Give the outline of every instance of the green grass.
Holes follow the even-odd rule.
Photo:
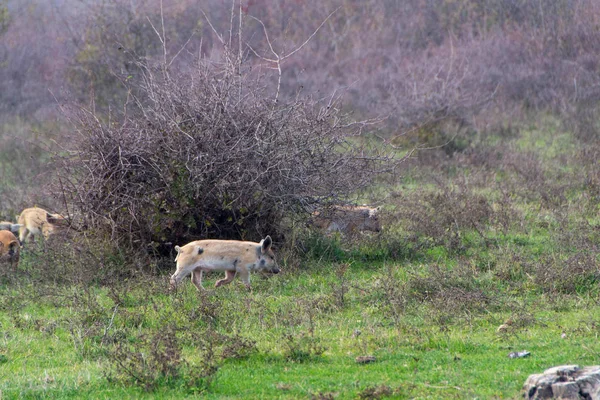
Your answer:
[[[5,308],[0,319],[3,334],[0,343],[0,389],[4,398],[173,398],[192,397],[196,394],[183,381],[148,392],[133,385],[108,381],[106,376],[111,369],[111,362],[105,353],[111,345],[101,344],[97,336],[86,337],[85,329],[94,324],[101,324],[100,332],[124,332],[130,338],[140,333],[161,330],[161,320],[179,321],[188,329],[204,329],[207,322],[184,320],[206,300],[217,306],[215,328],[224,334],[235,333],[256,342],[256,349],[246,358],[221,360],[215,379],[203,394],[208,398],[301,398],[329,394],[341,399],[356,398],[370,388],[387,386],[396,398],[516,398],[527,375],[557,364],[573,363],[585,365],[596,362],[600,347],[597,337],[600,330],[594,323],[600,316],[600,309],[591,298],[564,296],[559,304],[535,293],[512,294],[505,285],[495,296],[500,304],[479,312],[459,311],[447,316],[427,302],[410,300],[397,322],[386,309],[386,298],[380,287],[384,279],[396,279],[399,284],[426,270],[426,265],[393,263],[355,263],[351,265],[345,275],[349,285],[342,304],[338,292],[341,282],[335,271],[337,264],[322,263],[267,280],[255,278],[253,292],[248,292],[237,283],[201,296],[187,283],[178,294],[169,294],[160,287],[165,280],[152,278],[144,284],[128,286],[123,292],[126,299],[109,325],[115,306],[106,287],[91,288],[89,302],[77,308],[67,296],[83,289],[75,287],[35,287],[22,285],[17,296],[5,285],[0,290],[1,297],[15,299],[10,309]],[[304,358],[289,358],[286,335],[310,339],[326,350],[321,354],[309,354]],[[509,316],[525,312],[532,316],[527,324],[506,334],[498,334],[495,329]],[[199,362],[194,343],[184,343],[183,355],[191,363]],[[525,349],[532,353],[530,358],[513,360],[507,357],[508,352]],[[354,358],[372,354],[378,361],[360,366]],[[474,279],[473,284],[485,287],[491,280],[483,274]],[[149,294],[159,309],[148,307]]]

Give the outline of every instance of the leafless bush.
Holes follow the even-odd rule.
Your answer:
[[[462,315],[481,312],[499,304],[493,294],[485,287],[487,283],[470,266],[462,264],[458,265],[452,269],[448,269],[436,264],[426,265],[422,273],[417,274],[409,273],[409,279],[398,278],[391,267],[383,273],[373,287],[372,300],[382,311],[398,325],[403,323],[405,314],[421,304],[427,304],[429,313],[443,326],[449,320]]]
[[[165,294],[162,282],[154,277],[143,282],[137,281],[110,285],[108,294],[112,303],[99,301],[98,293],[86,286],[77,291],[66,290],[67,298],[72,314],[62,322],[69,330],[76,350],[84,357],[106,356],[110,367],[105,374],[108,380],[138,386],[148,391],[164,386],[177,386],[193,391],[203,391],[209,386],[222,360],[234,358],[244,358],[256,351],[255,342],[238,334],[220,319],[223,314],[218,301],[205,294],[199,304],[195,295],[190,303],[190,298],[177,293],[169,297],[171,302],[155,301],[159,293]],[[193,362],[185,355],[183,349],[189,345],[195,348]],[[141,333],[140,326],[146,328]]]
[[[138,248],[153,243],[180,242],[199,237],[258,239],[268,233],[281,239],[283,232],[282,220],[291,214],[310,210],[313,204],[347,197],[369,184],[375,173],[389,166],[391,158],[365,146],[356,136],[365,125],[351,122],[340,111],[337,97],[321,101],[301,96],[290,102],[273,101],[274,95],[264,91],[257,80],[250,79],[249,75],[236,76],[240,66],[228,57],[224,64],[215,66],[203,61],[192,72],[175,75],[141,62],[137,64],[141,78],[138,86],[132,87],[131,100],[122,114],[101,116],[80,108],[70,114],[78,135],[73,138],[72,158],[64,160],[63,183],[74,192],[73,201],[92,227],[109,227],[113,238]]]
[[[84,358],[90,359],[94,359],[107,354],[109,349],[108,345],[123,339],[123,331],[118,332],[115,328],[111,333],[111,328],[119,305],[113,307],[102,304],[98,300],[97,295],[88,286],[82,285],[79,292],[75,292],[71,295],[65,296],[62,292],[61,300],[63,306],[66,300],[70,306],[71,314],[62,321],[63,326],[70,334],[74,348],[78,355]],[[56,292],[56,285],[54,289]]]
[[[182,346],[177,336],[177,329],[171,326],[167,326],[151,335],[142,335],[133,342],[120,341],[116,344],[110,358],[113,370],[107,377],[111,380],[138,385],[148,391],[152,391],[158,387],[166,385],[184,384],[187,389],[204,391],[209,385],[218,369],[216,358],[212,350],[211,336],[196,334],[196,344],[202,351],[201,363],[191,364],[182,357]]]
[[[250,339],[242,337],[237,335],[233,337],[228,337],[223,335],[224,340],[223,343],[223,348],[220,356],[224,359],[241,359],[246,358],[257,351],[256,342]]]
[[[319,390],[319,392],[311,394],[310,399],[313,400],[335,400],[336,396],[336,394],[328,392],[320,392]]]

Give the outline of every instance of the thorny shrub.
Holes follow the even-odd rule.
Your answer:
[[[172,326],[166,326],[150,335],[146,334],[141,335],[133,341],[119,341],[111,352],[110,357],[113,369],[108,376],[109,380],[113,380],[132,383],[150,391],[165,385],[170,386],[182,384],[188,389],[196,391],[204,391],[209,385],[218,369],[216,357],[214,353],[210,335],[196,334],[197,352],[201,354],[200,363],[192,364],[183,357],[181,344],[177,336],[177,329]]]
[[[170,243],[181,243],[201,237],[259,240],[269,233],[276,241],[283,239],[285,223],[293,214],[310,212],[316,204],[347,197],[368,185],[375,174],[391,166],[393,158],[357,139],[365,123],[353,123],[340,110],[337,98],[323,101],[300,95],[288,102],[276,101],[261,85],[260,78],[251,78],[241,66],[241,76],[237,76],[238,66],[228,63],[217,65],[201,61],[191,70],[175,74],[138,62],[138,79],[130,84],[131,98],[122,114],[96,115],[93,111],[77,108],[68,114],[75,128],[71,151],[78,157],[62,159],[61,182],[90,227],[103,229],[121,244],[136,248],[153,247],[164,254]]]
[[[345,297],[349,290],[349,280],[347,274],[348,269],[350,266],[350,264],[346,263],[337,265],[335,271],[337,279],[337,283],[334,285],[332,294],[335,302],[338,308],[343,308],[346,303],[346,297]]]

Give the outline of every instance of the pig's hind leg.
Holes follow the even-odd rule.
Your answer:
[[[234,271],[225,271],[225,278],[220,280],[215,283],[215,287],[218,287],[229,283],[232,282],[235,276],[236,272]]]

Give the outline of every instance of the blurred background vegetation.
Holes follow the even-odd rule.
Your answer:
[[[74,152],[82,154],[73,132],[94,134],[90,124],[75,123],[69,110],[75,106],[96,118],[104,135],[113,124],[127,125],[128,111],[144,92],[149,100],[148,72],[160,65],[166,65],[182,79],[191,79],[199,61],[217,66],[210,78],[217,82],[234,53],[239,76],[254,78],[266,101],[277,91],[280,104],[296,104],[300,95],[313,107],[334,97],[336,110],[357,120],[378,122],[355,131],[372,143],[392,147],[401,156],[413,149],[420,149],[390,176],[379,177],[369,191],[358,194],[358,199],[380,205],[398,194],[395,190],[417,176],[420,184],[447,185],[438,178],[459,168],[503,170],[522,179],[512,187],[502,187],[505,208],[516,191],[557,203],[556,174],[573,164],[587,172],[571,178],[557,190],[568,191],[573,184],[585,185],[587,195],[597,198],[600,185],[595,159],[599,126],[595,117],[599,99],[600,47],[600,5],[591,0],[510,1],[492,0],[397,1],[327,0],[323,2],[250,0],[226,4],[217,0],[165,2],[154,0],[51,0],[1,0],[0,7],[0,168],[2,175],[0,216],[9,220],[22,209],[34,204],[67,214],[95,210],[106,213],[91,197],[81,196],[81,165],[71,163]],[[151,246],[171,240],[181,241],[202,235],[259,238],[274,226],[257,226],[257,218],[246,218],[251,202],[230,205],[231,193],[205,205],[203,213],[216,204],[221,208],[219,216],[203,219],[180,210],[200,203],[197,189],[195,197],[188,193],[167,200],[161,191],[153,199],[155,212],[191,221],[186,232],[180,230],[169,238],[157,233],[171,223],[159,217],[127,240]],[[550,125],[557,134],[566,130],[573,135],[572,152],[563,152],[562,169],[551,168],[533,152],[523,157],[514,144],[528,128]],[[211,230],[218,219],[227,224],[240,224],[245,217],[249,225],[239,229]],[[301,50],[281,62],[279,78],[271,48],[282,57],[303,46]],[[351,187],[347,185],[343,196],[315,193],[330,200],[347,200]],[[272,220],[282,221],[282,209],[265,211]],[[103,138],[112,142],[126,134],[118,130]],[[469,227],[478,229],[492,217],[486,214],[486,221],[468,223]],[[397,199],[388,203],[396,214],[402,212],[392,204],[410,204]],[[113,227],[123,222],[124,215],[112,217]],[[308,192],[301,201],[287,206],[307,205]],[[497,212],[498,204],[490,203],[489,212]],[[410,209],[413,217],[424,203]],[[156,128],[153,138],[167,128]],[[92,139],[86,151],[96,149]],[[139,220],[150,218],[141,212]],[[445,187],[456,196],[456,189]]]

